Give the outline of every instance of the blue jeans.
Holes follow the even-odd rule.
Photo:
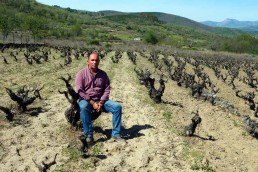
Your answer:
[[[110,112],[113,114],[112,119],[112,123],[113,127],[112,132],[112,137],[116,136],[120,136],[121,126],[122,108],[122,107],[119,103],[109,100],[103,104],[102,109],[105,112]],[[81,100],[79,101],[80,113],[80,117],[83,124],[83,132],[89,136],[87,137],[93,137],[92,123],[91,116],[91,112],[93,109],[89,102],[85,100]]]

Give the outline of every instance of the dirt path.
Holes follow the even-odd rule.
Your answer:
[[[164,125],[164,121],[155,108],[148,104],[144,103],[144,99],[148,98],[147,92],[143,86],[139,86],[139,84],[133,69],[132,63],[129,60],[125,53],[123,57],[113,70],[115,71],[111,82],[112,88],[111,99],[121,102],[123,109],[123,123],[124,129],[123,134],[126,139],[126,143],[116,142],[112,142],[112,140],[108,140],[104,145],[104,149],[107,154],[107,158],[100,163],[93,171],[149,171],[162,171],[167,170],[180,171],[185,168],[185,164],[177,160],[177,156],[180,156],[180,139],[174,134]],[[100,120],[105,121],[103,128],[106,129],[110,129],[111,121],[111,114],[103,115]],[[107,69],[112,66],[103,66]]]

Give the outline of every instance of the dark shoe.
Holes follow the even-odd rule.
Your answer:
[[[87,152],[88,148],[88,145],[86,141],[86,135],[82,134],[79,138],[82,144],[79,150],[82,152],[85,152],[83,153]]]
[[[114,141],[125,142],[125,138],[124,140],[121,136],[112,136],[112,138]]]
[[[88,137],[87,136],[86,141],[89,146],[92,146],[94,144],[94,140],[93,137]]]

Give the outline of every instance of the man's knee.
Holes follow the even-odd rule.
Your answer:
[[[85,100],[81,100],[79,103],[79,106],[81,110],[87,110],[91,108],[90,104]]]
[[[122,109],[122,105],[120,103],[116,102],[114,104],[114,109],[118,110],[116,111],[121,111]]]

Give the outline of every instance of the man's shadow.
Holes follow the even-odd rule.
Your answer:
[[[148,124],[144,124],[146,125],[134,125],[131,127],[127,129],[126,129],[123,127],[122,126],[121,133],[122,133],[121,135],[123,139],[128,140],[133,139],[139,137],[146,136],[142,133],[139,132],[142,130],[149,129],[154,127]],[[108,129],[104,130],[100,127],[99,126],[95,126],[94,128],[93,126],[93,130],[98,133],[104,134],[106,136],[105,138],[101,138],[97,140],[96,141],[96,142],[101,141],[99,142],[103,142],[110,139],[111,137],[112,129]]]

